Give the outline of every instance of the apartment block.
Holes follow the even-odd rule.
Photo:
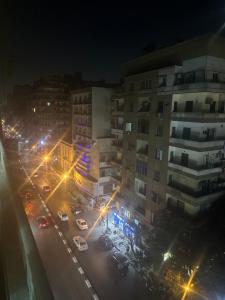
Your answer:
[[[225,55],[223,51],[225,44],[225,40],[220,37],[216,40],[209,36],[205,36],[160,49],[130,61],[123,65],[124,91],[124,113],[122,187],[123,198],[127,208],[147,221],[152,222],[157,211],[166,206],[193,215],[205,210],[210,206],[213,201],[224,195],[224,158],[225,124],[224,104],[225,98]]]
[[[111,166],[112,152],[111,143],[112,145],[111,131],[111,99],[112,89],[105,87],[96,87],[92,86],[79,90],[73,91],[71,94],[73,110],[72,113],[72,133],[73,145],[75,153],[75,157],[76,165],[74,171],[74,179],[76,184],[80,191],[94,201],[100,198],[112,193]]]

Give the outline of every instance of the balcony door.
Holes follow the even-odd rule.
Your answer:
[[[191,135],[191,128],[188,128],[184,127],[183,130],[182,138],[186,140],[189,140]]]
[[[185,153],[182,153],[181,156],[181,165],[184,166],[188,167],[189,158],[189,154]]]
[[[185,112],[193,112],[193,101],[186,101],[185,104]]]

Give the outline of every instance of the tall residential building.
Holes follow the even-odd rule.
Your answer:
[[[71,122],[71,114],[69,94],[67,85],[64,82],[61,77],[53,76],[52,77],[41,79],[33,84],[33,93],[31,98],[30,109],[30,120],[32,125],[30,134],[34,137],[36,134],[36,138],[44,138],[47,134],[53,143],[60,137],[65,133],[70,126]]]
[[[123,91],[122,87],[118,87],[113,90],[112,99],[112,110],[111,123],[112,145],[112,154],[111,165],[112,169],[111,172],[112,182],[113,186],[112,187],[114,191],[115,189],[118,185],[121,186],[122,178],[122,170],[123,148],[123,140],[124,118],[124,100]]]
[[[225,185],[224,176],[224,167],[225,116],[224,112],[225,94],[225,54],[223,50],[225,45],[225,40],[221,38],[214,39],[210,36],[205,36],[167,47],[162,48],[130,61],[123,66],[123,71],[125,90],[124,96],[125,102],[124,112],[123,161],[123,195],[127,207],[136,212],[143,218],[151,222],[157,210],[167,206],[180,210],[189,214],[194,215],[207,209],[215,199],[224,194]]]
[[[111,96],[112,92],[110,88],[92,86],[71,92],[73,110],[72,115],[72,135],[75,154],[74,160],[77,161],[74,172],[74,179],[76,184],[80,191],[95,201],[100,197],[110,194],[112,190],[111,171],[111,159],[112,155],[111,142]]]

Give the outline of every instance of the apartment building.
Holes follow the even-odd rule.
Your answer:
[[[113,188],[113,190],[115,190],[117,186],[121,186],[122,180],[122,171],[123,149],[123,141],[124,119],[124,98],[123,91],[122,87],[118,87],[113,90],[112,99],[112,108],[111,123],[112,145],[112,153],[111,166],[112,168],[111,173]]]
[[[74,172],[74,179],[77,186],[81,192],[94,201],[100,198],[112,193],[111,166],[112,151],[111,146],[112,142],[111,133],[111,98],[112,90],[109,88],[92,86],[79,90],[73,91],[71,94],[73,110],[72,113],[72,135],[76,164]]]
[[[209,36],[205,36],[167,47],[162,48],[135,59],[123,65],[124,89],[124,121],[123,144],[122,192],[127,208],[142,218],[152,222],[157,211],[166,206],[194,215],[207,209],[215,199],[224,194],[224,178],[223,171],[225,124],[224,104],[225,96],[225,55],[223,51],[225,44],[225,40],[220,37],[216,40]]]
[[[37,138],[43,138],[48,135],[53,143],[67,130],[71,123],[71,113],[69,95],[68,90],[66,85],[61,78],[56,76],[52,76],[52,77],[41,79],[33,83],[33,91],[31,99],[30,108],[31,135]]]

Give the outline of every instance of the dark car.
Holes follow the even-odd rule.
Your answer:
[[[110,256],[110,261],[112,266],[121,274],[125,275],[127,273],[129,265],[129,262],[126,256],[117,251],[116,251],[111,255]]]
[[[45,216],[40,216],[40,218],[39,216],[37,220],[39,228],[47,228],[50,224],[48,218]]]
[[[101,235],[98,239],[98,243],[101,248],[105,250],[111,250],[114,246],[114,245],[112,241],[109,237],[105,235]]]
[[[71,206],[71,212],[76,215],[83,213],[83,209],[79,206]]]

